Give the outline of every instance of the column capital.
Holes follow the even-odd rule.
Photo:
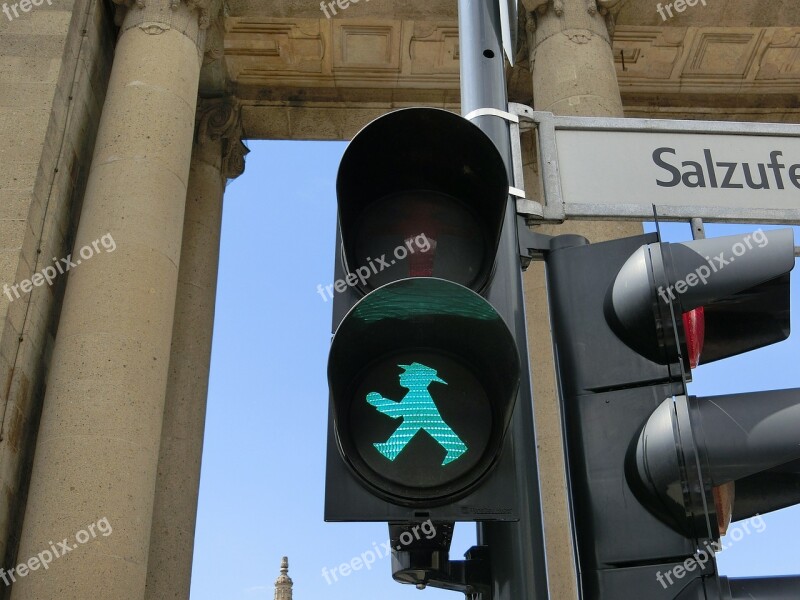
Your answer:
[[[200,144],[211,142],[221,141],[222,157],[222,173],[228,179],[236,178],[244,172],[245,158],[249,151],[242,141],[241,104],[237,97],[231,96],[216,98],[201,98],[198,102],[196,117],[197,126],[195,139],[195,143]]]
[[[159,12],[166,13],[167,7],[172,13],[177,13],[183,5],[190,11],[197,13],[197,24],[200,30],[204,30],[208,28],[216,12],[220,7],[220,2],[216,0],[112,0],[113,3],[127,9],[122,17],[127,21],[126,15],[133,13],[137,11],[147,13],[145,22],[151,19],[153,23],[160,23],[164,21],[156,16]],[[136,25],[141,25],[142,18],[136,20]]]
[[[563,15],[564,9],[564,5],[572,0],[523,0],[523,5],[531,12],[535,11],[541,14],[545,13],[551,6],[558,17]],[[603,15],[618,5],[622,4],[627,0],[580,0],[585,6],[588,13],[591,14],[599,13]]]
[[[527,25],[529,29],[536,29],[538,19],[545,16],[551,10],[557,17],[565,21],[565,29],[579,29],[586,28],[592,30],[592,27],[586,27],[587,20],[586,15],[593,21],[597,14],[604,19],[608,36],[613,36],[615,26],[614,18],[627,0],[522,0],[524,6],[531,15]],[[583,43],[578,39],[574,39],[575,43]],[[578,9],[577,12],[569,9]]]

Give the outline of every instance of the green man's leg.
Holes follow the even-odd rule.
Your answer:
[[[426,430],[440,445],[444,447],[446,451],[446,455],[442,463],[442,466],[454,461],[467,451],[467,447],[463,442],[453,431],[453,430],[442,421],[441,426],[435,426],[427,427]]]
[[[420,429],[420,427],[408,425],[402,423],[387,441],[383,443],[374,443],[375,448],[390,461],[394,461],[399,454]]]

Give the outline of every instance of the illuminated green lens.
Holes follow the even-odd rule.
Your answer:
[[[373,406],[380,412],[394,419],[402,418],[402,422],[387,441],[374,444],[375,448],[390,461],[394,461],[416,434],[424,430],[447,451],[441,466],[443,466],[456,460],[467,451],[467,447],[453,430],[442,418],[428,388],[434,382],[447,384],[437,376],[436,370],[419,363],[415,362],[409,365],[397,365],[406,371],[400,375],[400,385],[410,391],[399,401],[386,398],[375,392],[368,393],[366,398],[368,403]]]

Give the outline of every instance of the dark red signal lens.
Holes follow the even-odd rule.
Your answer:
[[[690,368],[693,369],[698,367],[703,348],[705,329],[704,308],[700,307],[683,314],[683,321],[687,347],[688,351]]]

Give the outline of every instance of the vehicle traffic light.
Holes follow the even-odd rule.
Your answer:
[[[545,258],[567,451],[569,491],[575,531],[580,582],[584,600],[729,600],[733,599],[782,600],[800,597],[800,577],[729,580],[718,576],[713,548],[730,523],[800,502],[800,390],[781,390],[703,398],[687,396],[686,383],[693,367],[781,341],[789,335],[789,273],[794,265],[794,242],[791,228],[673,244],[662,243],[652,234],[593,244],[578,236],[554,237]]]
[[[325,520],[411,522],[423,518],[444,521],[513,520],[516,513],[513,452],[507,434],[520,380],[520,362],[515,341],[499,312],[482,296],[496,284],[493,270],[508,200],[508,181],[504,162],[491,140],[475,125],[452,113],[440,109],[412,108],[388,113],[369,124],[348,144],[337,175],[338,227],[333,337],[328,364],[330,398]]]

